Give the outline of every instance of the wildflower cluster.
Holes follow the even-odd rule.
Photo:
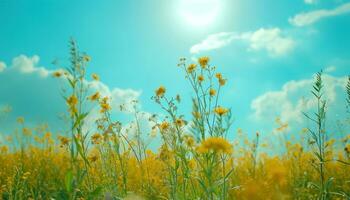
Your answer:
[[[69,86],[62,91],[68,113],[66,117],[70,129],[60,133],[52,133],[47,125],[30,126],[22,116],[16,119],[18,127],[9,137],[4,137],[0,144],[0,199],[162,199],[198,199],[219,200],[238,199],[248,200],[257,199],[323,199],[350,199],[349,173],[350,159],[350,135],[346,132],[340,139],[332,138],[325,127],[327,108],[323,93],[322,73],[317,74],[312,93],[317,103],[314,115],[304,114],[312,126],[302,129],[296,139],[291,139],[285,136],[290,132],[288,122],[279,117],[275,120],[277,127],[273,131],[277,135],[266,138],[264,131],[248,134],[239,128],[235,134],[231,129],[232,121],[231,109],[220,105],[220,94],[224,92],[227,79],[212,66],[209,57],[199,57],[197,62],[188,64],[185,58],[181,58],[178,65],[183,72],[192,89],[192,110],[188,113],[180,113],[181,103],[187,100],[178,95],[169,98],[168,91],[163,85],[154,90],[153,100],[164,112],[159,115],[152,115],[140,111],[137,100],[133,100],[116,108],[112,107],[112,98],[92,89],[86,79],[86,68],[92,57],[79,51],[73,39],[70,43],[71,66],[51,74]],[[115,120],[111,112],[115,109],[133,114],[133,119],[126,124]],[[87,123],[87,118],[91,112],[95,109],[98,116],[93,125]],[[149,146],[153,139],[158,141],[159,147],[157,152]],[[95,84],[101,78],[96,74],[92,74],[90,83]],[[141,120],[148,118],[149,131],[144,129]],[[275,150],[276,141],[280,141],[281,146],[276,154],[270,153]]]

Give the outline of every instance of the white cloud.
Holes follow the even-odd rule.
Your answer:
[[[5,104],[9,104],[13,109],[4,122],[4,126],[0,127],[0,131],[5,132],[10,132],[15,125],[15,119],[19,116],[24,116],[26,119],[26,123],[34,125],[43,122],[48,123],[52,130],[60,130],[64,129],[64,122],[57,117],[66,112],[67,108],[61,94],[61,88],[66,86],[67,83],[60,78],[52,78],[53,71],[43,67],[38,67],[39,60],[39,56],[27,57],[29,56],[21,55],[12,60],[12,62],[8,67],[2,62],[0,62],[0,89],[0,105]],[[139,98],[142,92],[131,89],[110,88],[102,82],[92,81],[86,81],[85,83],[90,86],[89,93],[100,92],[102,96],[109,96],[111,99],[111,104],[114,113],[122,116],[131,114],[128,110],[121,112],[118,108],[125,103],[126,108],[130,107],[130,102]],[[86,121],[87,126],[91,125],[99,115],[99,110],[98,106],[88,105],[92,110]]]
[[[261,28],[254,32],[234,33],[236,32],[223,32],[210,35],[199,43],[194,45],[190,48],[190,52],[194,54],[202,52],[216,49],[224,47],[230,44],[235,40],[241,40],[247,42],[249,46],[248,50],[253,51],[266,50],[270,56],[279,56],[284,55],[289,52],[295,47],[295,43],[293,39],[288,37],[284,36],[279,28],[271,28],[267,29]]]
[[[305,119],[301,112],[311,111],[316,105],[316,101],[310,96],[313,82],[313,79],[306,79],[297,81],[293,80],[284,84],[281,90],[267,92],[253,100],[251,104],[251,109],[254,111],[252,118],[259,121],[270,120],[278,116],[284,121],[291,123],[295,122],[300,124]],[[324,97],[326,98],[328,107],[333,113],[337,110],[342,110],[341,106],[343,103],[345,93],[346,77],[336,77],[325,74],[323,75],[324,89]]]
[[[122,89],[116,88],[112,90],[111,95],[113,100],[112,105],[116,105],[114,107],[124,106],[125,111],[128,112],[132,111],[133,101],[138,100],[141,93],[140,91],[136,91],[132,89]]]
[[[19,55],[21,56],[15,57],[12,61],[11,69],[12,67],[12,69],[20,71],[22,73],[31,73],[35,72],[39,74],[40,76],[44,77],[48,76],[49,72],[48,70],[43,67],[38,67],[36,66],[39,62],[40,59],[39,56],[35,55],[32,57],[28,57],[24,55]]]
[[[287,37],[283,37],[280,28],[264,29],[262,28],[250,34],[248,34],[248,39],[250,42],[250,48],[253,50],[259,50],[264,49],[272,56],[276,56],[283,55],[289,52],[294,48],[295,44],[295,43],[292,39]]]
[[[290,23],[296,26],[305,26],[310,25],[322,19],[323,18],[335,16],[345,14],[350,12],[350,3],[346,3],[344,4],[339,6],[333,9],[327,9],[315,10],[310,12],[306,12],[298,14],[291,18],[289,20]]]

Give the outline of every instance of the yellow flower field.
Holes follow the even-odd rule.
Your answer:
[[[49,131],[49,127],[43,125],[29,126],[23,116],[17,119],[17,129],[0,144],[0,199],[8,200],[27,199],[87,199],[127,199],[218,200],[257,200],[262,199],[281,200],[296,199],[300,200],[317,199],[323,200],[332,199],[350,199],[350,131],[343,138],[334,138],[325,127],[327,109],[326,102],[322,95],[323,89],[322,72],[315,74],[314,87],[310,89],[317,103],[314,113],[305,113],[304,120],[309,121],[310,126],[303,129],[292,139],[270,138],[271,143],[260,140],[263,133],[246,134],[242,129],[234,130],[231,126],[233,122],[233,116],[239,118],[239,114],[222,104],[220,96],[222,89],[229,82],[211,63],[215,63],[208,57],[200,57],[196,64],[182,57],[177,67],[192,89],[192,99],[182,99],[180,95],[173,97],[168,95],[169,91],[162,85],[155,89],[152,99],[163,111],[162,115],[151,116],[149,120],[155,123],[151,134],[143,131],[140,125],[137,106],[134,106],[134,130],[126,130],[122,123],[112,119],[111,112],[115,109],[124,109],[112,107],[108,96],[104,96],[98,91],[90,93],[89,86],[85,84],[86,79],[101,80],[97,74],[93,74],[91,78],[87,77],[87,67],[92,58],[78,50],[74,41],[70,41],[71,64],[69,68],[54,72],[52,76],[65,82],[68,86],[63,93],[67,108],[67,122],[70,128],[67,133],[58,135]],[[86,118],[89,114],[88,105],[97,106],[101,116],[90,128],[86,129]],[[186,115],[192,118],[186,118],[179,110],[182,101],[193,102],[192,111]],[[288,123],[276,118],[276,132],[282,133],[288,129]],[[161,142],[156,149],[150,148],[148,143],[157,137]],[[350,77],[346,94],[350,106]],[[281,142],[281,147],[275,149],[273,141]],[[235,135],[237,139],[232,139],[227,135]],[[349,119],[344,119],[345,123],[349,123]]]

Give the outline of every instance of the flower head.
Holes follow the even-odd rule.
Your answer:
[[[204,78],[205,79],[203,75],[199,75],[198,77],[198,81],[201,83],[203,80],[204,82]]]
[[[53,74],[53,78],[54,77],[58,78],[62,76],[62,73],[60,71],[57,71],[53,72],[52,76]]]
[[[112,109],[111,108],[111,107],[108,102],[108,97],[104,97],[100,102],[100,109],[101,107],[100,113],[104,113]]]
[[[98,75],[94,73],[94,74],[91,75],[92,79],[96,81],[99,81],[100,79]]]
[[[75,95],[71,95],[66,101],[69,106],[74,106],[78,103],[78,99]]]
[[[220,86],[224,86],[226,83],[226,79],[219,79],[219,82]]]
[[[84,61],[86,62],[90,62],[91,61],[91,57],[87,55],[83,56]]]
[[[217,115],[221,116],[225,115],[228,111],[229,110],[223,107],[219,106],[215,108],[214,111]]]
[[[166,91],[166,88],[164,86],[160,86],[155,92],[157,97],[163,97]]]
[[[228,141],[223,138],[219,137],[210,137],[203,141],[199,147],[198,151],[202,153],[206,153],[211,151],[221,153],[226,153],[228,154],[232,152],[232,146]]]
[[[220,85],[221,86],[225,85],[226,81],[226,79],[224,79],[221,73],[216,73],[215,76],[217,78]]]
[[[211,96],[215,96],[216,94],[216,90],[212,88],[209,90],[209,95]]]
[[[184,120],[180,118],[179,118],[175,120],[175,124],[180,127],[184,126],[185,124]]]
[[[163,122],[159,125],[159,129],[162,131],[164,131],[168,129],[169,127],[169,123],[165,121]]]
[[[190,73],[191,73],[196,69],[197,65],[195,64],[190,64],[187,68],[187,72]]]
[[[221,73],[216,73],[215,76],[217,79],[222,79],[223,78]]]
[[[202,68],[204,68],[208,65],[209,59],[209,57],[205,57],[207,56],[203,57],[200,57],[198,60],[198,62]]]
[[[100,94],[101,93],[97,92],[95,93],[88,98],[92,101],[98,100],[100,98]]]

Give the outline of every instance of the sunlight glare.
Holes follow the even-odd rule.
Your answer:
[[[180,16],[182,17],[184,21],[192,26],[197,26],[201,27],[203,26],[207,26],[213,23],[217,17],[220,11],[221,7],[221,1],[219,0],[182,0],[180,1],[179,12]]]

